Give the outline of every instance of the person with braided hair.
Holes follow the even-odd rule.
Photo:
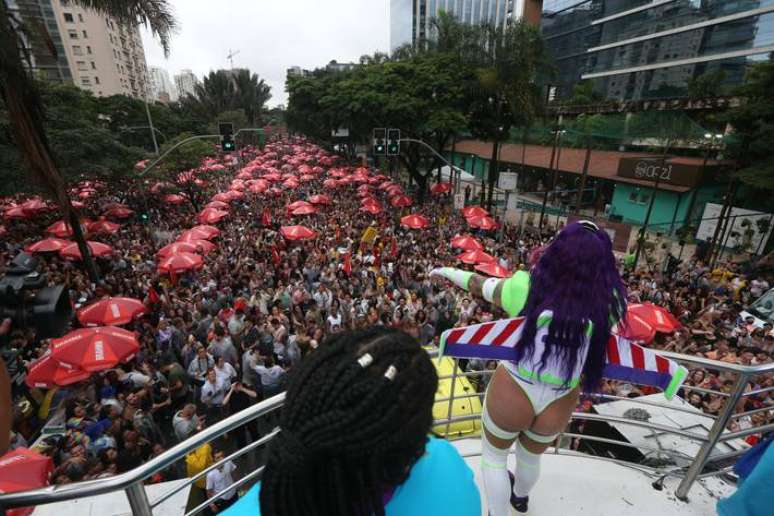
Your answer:
[[[590,221],[580,221],[566,226],[543,251],[530,272],[519,271],[509,279],[485,278],[471,272],[445,267],[432,270],[430,276],[442,278],[502,308],[511,318],[523,313],[523,323],[513,320],[509,332],[519,337],[513,360],[504,360],[496,370],[487,388],[482,411],[482,449],[481,468],[490,516],[508,516],[513,508],[519,513],[527,513],[529,493],[538,480],[541,456],[566,426],[578,402],[581,383],[586,393],[599,390],[611,329],[626,313],[626,291],[617,269],[609,235]],[[516,475],[507,470],[508,452],[516,442]]]
[[[312,516],[316,515],[359,516],[424,516],[428,515],[463,516],[480,516],[480,499],[472,473],[454,447],[446,441],[429,436],[433,420],[432,411],[438,381],[436,371],[428,355],[413,338],[397,330],[377,326],[358,331],[338,333],[303,360],[290,376],[286,398],[280,417],[280,431],[269,445],[263,479],[223,514],[230,516]]]

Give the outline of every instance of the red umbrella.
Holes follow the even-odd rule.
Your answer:
[[[663,307],[649,303],[643,303],[641,304],[630,304],[627,309],[627,313],[633,314],[643,319],[653,326],[656,332],[667,333],[671,333],[681,328],[682,325],[676,317]]]
[[[416,214],[412,214],[401,218],[401,225],[408,228],[413,229],[422,229],[426,228],[430,226],[430,222],[424,217]]]
[[[97,220],[99,221],[92,222],[87,225],[89,233],[97,234],[101,233],[108,234],[115,234],[121,226],[115,223],[110,222],[106,220]]]
[[[471,251],[468,251],[459,255],[456,259],[468,264],[495,263],[496,261],[495,257],[488,254],[481,250],[475,250]]]
[[[451,183],[438,183],[433,185],[430,190],[432,194],[437,195],[450,192],[452,188]]]
[[[110,209],[106,211],[104,215],[107,217],[117,218],[122,219],[130,217],[134,212],[134,211],[128,208],[122,207],[116,207]]]
[[[184,234],[190,234],[196,238],[194,239],[199,239],[210,240],[216,237],[220,234],[220,230],[214,226],[208,225],[198,225],[186,231]]]
[[[317,214],[318,210],[314,206],[308,205],[306,206],[302,206],[297,208],[292,211],[292,215],[299,216]]]
[[[73,243],[72,241],[58,238],[47,238],[25,247],[25,251],[29,253],[53,252],[57,252]]]
[[[268,181],[277,182],[282,180],[282,177],[277,173],[271,173],[264,175],[262,178]]]
[[[79,369],[69,369],[63,366],[48,353],[30,365],[24,382],[31,388],[52,388],[56,386],[65,386],[80,382],[89,378],[92,373]]]
[[[469,226],[485,230],[490,230],[499,227],[496,221],[490,217],[486,216],[474,216],[466,219]]]
[[[21,206],[12,206],[4,210],[3,217],[7,219],[26,219],[31,216],[26,212],[25,212]]]
[[[221,192],[221,193],[216,194],[212,197],[212,201],[219,201],[225,203],[229,203],[232,199],[231,195],[229,193],[225,192]]]
[[[206,240],[199,239],[198,240],[193,239],[186,242],[185,243],[195,246],[196,252],[200,252],[205,255],[212,251],[216,248],[216,245]]]
[[[97,301],[77,311],[77,317],[81,324],[89,326],[95,326],[120,325],[127,324],[147,311],[143,303],[139,300],[127,297],[109,297]]]
[[[314,180],[315,178],[315,176],[310,174],[304,174],[300,176],[299,180],[302,182],[309,182]]]
[[[0,493],[9,493],[30,490],[48,485],[54,469],[53,459],[50,457],[24,447],[20,447],[8,452],[0,458]],[[34,512],[34,507],[22,507],[5,511],[8,516],[26,516]]]
[[[121,362],[130,360],[139,350],[139,344],[134,333],[114,326],[104,326],[75,330],[58,339],[51,339],[51,356],[60,362],[63,366],[93,372],[113,368]]]
[[[229,190],[228,194],[229,194],[232,199],[241,199],[245,197],[245,195],[242,191],[236,190]]]
[[[164,196],[164,201],[169,204],[176,205],[178,205],[184,203],[186,199],[182,195],[176,194],[168,194]]]
[[[85,208],[86,206],[83,202],[77,201],[71,201],[72,208],[73,207],[79,209]]]
[[[467,218],[474,217],[487,216],[489,215],[488,211],[479,206],[470,206],[462,209],[462,213],[463,217]]]
[[[502,278],[506,278],[511,277],[513,273],[507,269],[494,262],[477,264],[474,268],[478,271],[493,277]]]
[[[281,235],[288,240],[294,241],[297,240],[308,240],[316,238],[317,236],[316,232],[304,226],[297,225],[293,226],[281,226],[280,231]]]
[[[404,195],[397,195],[390,200],[390,204],[395,207],[408,207],[414,204],[410,196]]]
[[[302,207],[311,207],[311,204],[309,202],[302,200],[298,200],[287,205],[286,209],[290,212]]]
[[[63,238],[69,237],[73,235],[73,230],[69,223],[62,220],[59,220],[46,228],[45,232],[56,237]],[[81,221],[81,227],[84,232],[88,230],[88,225],[92,222],[85,219]]]
[[[211,201],[204,206],[205,208],[209,208],[221,210],[225,210],[229,209],[229,205],[227,203],[220,201]]]
[[[106,211],[110,211],[116,209],[128,209],[128,206],[122,203],[115,202],[111,202],[102,206],[102,209]]]
[[[317,194],[319,195],[314,195],[309,198],[309,203],[316,205],[329,205],[333,202],[330,197],[324,194]]]
[[[482,244],[478,242],[475,238],[469,235],[458,235],[453,237],[451,241],[451,247],[456,248],[462,249],[468,251],[477,250],[481,250],[484,248]]]
[[[646,320],[637,315],[627,311],[624,324],[618,326],[617,333],[621,336],[635,341],[650,342],[655,336],[656,331],[655,327]]]
[[[175,254],[182,252],[195,253],[197,252],[197,247],[193,243],[187,242],[174,242],[163,247],[157,252],[157,256],[164,258],[169,256]]]
[[[265,182],[262,182],[258,183],[254,183],[249,185],[249,188],[250,192],[258,194],[265,192],[268,188],[268,186]]]
[[[211,208],[206,208],[198,214],[197,219],[200,223],[206,224],[210,224],[217,223],[228,216],[228,212],[223,211]]]
[[[375,215],[377,215],[383,212],[383,210],[380,206],[376,204],[368,203],[369,204],[364,204],[360,209],[360,211],[368,213]]]
[[[179,253],[170,255],[162,259],[158,266],[159,272],[168,273],[179,273],[189,270],[200,269],[203,265],[203,257],[194,253],[181,252]]]
[[[22,210],[30,215],[34,215],[40,212],[44,211],[48,209],[48,205],[43,201],[39,198],[34,198],[26,201],[21,204]]]
[[[338,187],[338,183],[336,179],[327,179],[323,181],[323,187],[329,189],[334,189]]]
[[[96,257],[108,257],[113,253],[113,249],[108,245],[103,243],[92,241],[86,241],[92,255]],[[80,260],[82,257],[79,249],[77,243],[73,243],[60,250],[60,255],[64,258]]]

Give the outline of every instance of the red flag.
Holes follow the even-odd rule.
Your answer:
[[[397,239],[394,237],[392,237],[390,254],[393,259],[397,257],[398,253],[397,243]]]
[[[344,259],[343,270],[347,275],[347,276],[351,276],[352,273],[351,254],[352,253],[348,252],[345,255]]]
[[[149,291],[148,292],[148,300],[150,304],[155,304],[159,302],[160,298],[158,294],[155,289],[156,288],[150,287]]]
[[[335,239],[337,242],[340,241],[341,237],[341,231],[340,227],[338,227],[336,228]]]
[[[375,258],[374,265],[377,268],[381,266],[381,249],[379,246],[375,245],[373,249],[373,253]]]
[[[275,267],[279,266],[281,262],[281,258],[279,253],[276,247],[272,245],[272,260]]]
[[[264,208],[263,212],[262,213],[261,222],[262,226],[270,226],[271,224],[271,216],[270,212],[268,208]]]

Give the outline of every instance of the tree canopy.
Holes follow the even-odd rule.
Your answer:
[[[214,120],[220,113],[239,110],[243,112],[249,125],[253,127],[262,122],[262,116],[266,109],[266,104],[271,97],[270,87],[254,73],[246,69],[212,71],[204,77],[202,82],[195,86],[194,94],[181,99],[181,105],[186,109],[206,120]]]

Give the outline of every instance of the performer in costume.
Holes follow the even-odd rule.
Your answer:
[[[487,388],[482,413],[482,475],[491,516],[509,516],[511,507],[524,514],[528,507],[528,497],[539,476],[540,457],[565,427],[578,401],[581,385],[586,392],[596,391],[600,386],[611,329],[626,312],[626,289],[618,273],[610,239],[607,234],[591,222],[584,221],[568,225],[544,251],[529,275],[522,270],[507,280],[488,278],[462,270],[443,268],[432,270],[431,276],[442,277],[500,307],[512,318],[524,311],[519,345],[513,348],[513,360],[501,362]],[[506,469],[508,450],[516,442],[516,471],[514,479]]]

